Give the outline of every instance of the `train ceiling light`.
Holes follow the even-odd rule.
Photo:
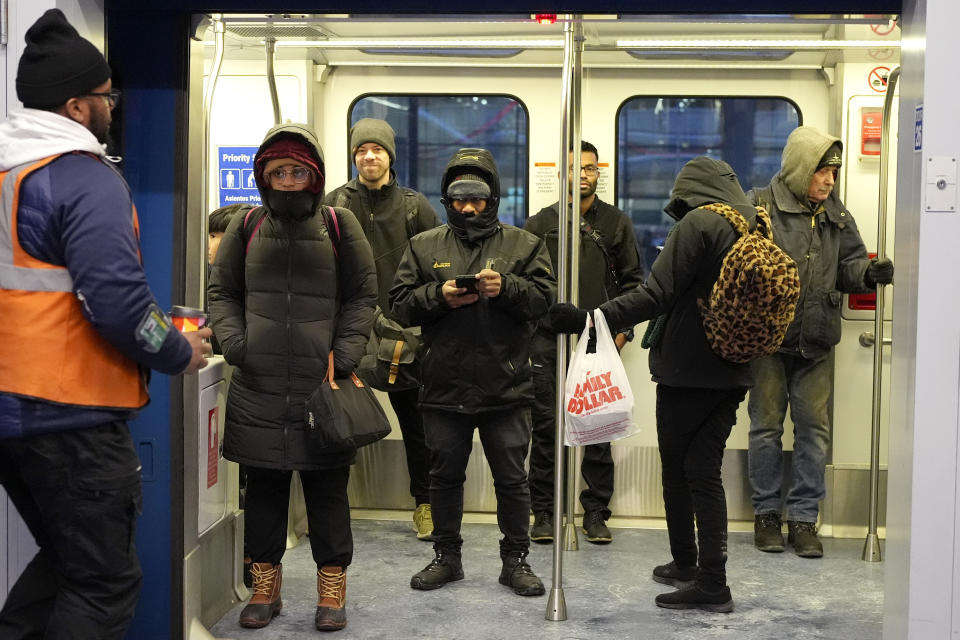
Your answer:
[[[375,49],[379,48],[400,49],[483,49],[487,48],[498,49],[562,49],[563,39],[325,39],[323,40],[278,40],[275,47],[309,47],[351,49]]]
[[[852,49],[899,48],[899,43],[892,41],[864,40],[817,40],[809,39],[779,40],[697,39],[644,39],[640,40],[616,40],[616,48],[629,49],[743,49],[749,50],[762,49],[791,50],[805,49],[809,50]]]

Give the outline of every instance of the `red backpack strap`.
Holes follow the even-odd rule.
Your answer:
[[[330,223],[332,222],[333,229],[330,235],[335,256],[339,259],[339,246],[341,237],[339,223],[337,216],[333,207],[326,207],[329,213],[329,217],[324,214],[324,222],[330,233]]]
[[[255,207],[247,211],[245,215],[242,227],[245,244],[245,254],[249,252],[249,248],[253,239],[266,217],[266,213],[264,207]],[[253,226],[252,231],[248,232],[248,225],[252,222]]]

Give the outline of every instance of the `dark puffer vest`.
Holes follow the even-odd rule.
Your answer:
[[[227,362],[236,367],[229,391],[225,423],[224,456],[233,461],[262,468],[311,470],[351,465],[355,453],[317,458],[307,452],[303,410],[304,401],[326,376],[328,352],[333,348],[336,372],[352,371],[361,357],[371,329],[377,289],[372,253],[357,220],[346,210],[337,211],[340,237],[338,257],[320,211],[322,194],[317,194],[313,213],[301,219],[281,218],[267,206],[267,214],[257,230],[244,230],[244,217],[234,217],[223,237],[208,288],[211,321]],[[295,135],[304,139],[316,153],[319,167],[323,169],[322,153],[310,130],[294,125],[283,125],[269,131],[257,155],[280,135]]]

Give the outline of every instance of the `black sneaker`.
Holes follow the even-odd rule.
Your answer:
[[[544,544],[548,544],[554,542],[554,526],[553,515],[549,512],[536,512],[534,515],[534,522],[530,529],[529,536],[532,541]]]
[[[793,547],[797,555],[801,557],[812,558],[818,558],[823,556],[823,548],[821,543],[817,536],[816,527],[815,523],[810,522],[792,521],[788,521],[788,541]]]
[[[511,556],[503,559],[503,565],[499,580],[500,584],[510,587],[517,594],[523,596],[537,596],[545,594],[545,588],[542,582],[533,572],[531,567],[526,561],[526,552],[521,555]]]
[[[693,566],[680,569],[673,560],[668,564],[656,566],[653,571],[653,580],[659,583],[673,586],[682,589],[686,588],[694,584],[699,573],[698,566]]]
[[[755,523],[754,527],[756,548],[765,552],[783,552],[784,548],[784,544],[781,530],[782,524],[780,514],[775,512],[769,512],[755,515]]]
[[[415,574],[411,579],[411,587],[420,590],[432,590],[440,588],[446,583],[464,579],[461,561],[459,556],[437,552],[435,558],[421,571]]]
[[[656,596],[655,601],[657,606],[670,609],[697,609],[717,613],[729,613],[733,611],[734,605],[729,587],[725,586],[717,592],[709,592],[694,584],[689,587]]]
[[[586,512],[583,517],[582,528],[587,540],[592,543],[597,544],[609,544],[612,540],[612,536],[611,532],[605,523],[602,512],[598,510]]]

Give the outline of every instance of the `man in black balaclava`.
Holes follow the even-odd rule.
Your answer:
[[[412,237],[390,291],[391,314],[403,325],[421,325],[426,349],[422,369],[421,407],[427,443],[432,455],[430,494],[434,523],[433,538],[436,557],[410,580],[412,589],[431,590],[463,578],[460,529],[463,509],[463,479],[472,448],[473,428],[477,428],[497,489],[497,515],[502,534],[499,551],[504,565],[498,581],[524,597],[544,594],[544,585],[527,564],[529,496],[525,459],[530,442],[532,385],[528,354],[535,325],[555,298],[555,284],[545,243],[534,235],[499,221],[497,214],[500,193],[498,172],[492,155],[484,149],[460,149],[446,167],[442,180],[443,200],[449,223]]]

